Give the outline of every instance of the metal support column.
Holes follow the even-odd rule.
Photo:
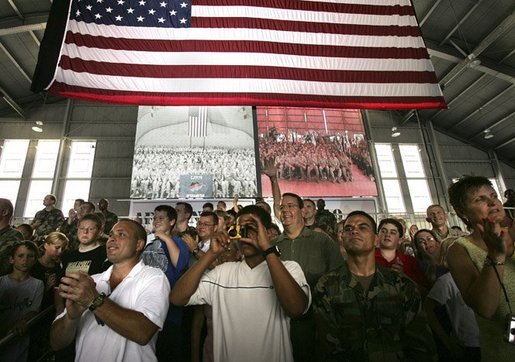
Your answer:
[[[69,125],[71,117],[71,113],[73,106],[73,99],[68,98],[64,115],[60,141],[59,151],[57,159],[57,163],[56,168],[54,174],[52,185],[52,194],[57,196],[57,192],[59,189],[59,182],[64,161],[64,158],[68,140],[67,136],[69,133]],[[59,196],[58,199],[62,199]]]
[[[365,110],[362,115],[364,122],[365,131],[369,148],[370,155],[373,167],[375,181],[378,192],[378,197],[380,212],[385,215],[387,214],[387,205],[385,196],[385,192],[383,186],[376,152],[375,151],[374,143],[372,139],[372,135],[368,110]]]

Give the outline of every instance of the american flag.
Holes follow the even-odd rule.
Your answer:
[[[33,91],[47,90],[64,96],[105,102],[148,105],[249,105],[392,109],[445,108],[445,102],[424,44],[410,0],[89,0],[54,1],[41,49],[33,85]]]
[[[207,127],[208,127],[208,107],[190,107],[190,110],[188,118],[188,136],[200,138],[208,135]]]

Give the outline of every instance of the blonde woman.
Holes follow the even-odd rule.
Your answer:
[[[40,323],[34,324],[29,349],[29,360],[35,360],[44,355],[51,352],[49,341],[49,330],[55,315],[60,314],[64,309],[64,302],[55,291],[60,279],[64,276],[64,271],[61,264],[61,256],[68,246],[69,241],[65,234],[58,232],[50,232],[44,239],[39,248],[41,256],[37,259],[31,271],[32,276],[42,281],[44,285],[44,291],[41,306],[41,311],[48,310]],[[55,311],[50,307],[55,306]]]

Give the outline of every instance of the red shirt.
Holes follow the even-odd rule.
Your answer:
[[[425,275],[417,260],[414,257],[404,254],[398,250],[396,250],[396,257],[389,262],[383,256],[379,248],[375,248],[375,257],[376,263],[384,267],[391,268],[395,264],[397,259],[401,261],[403,265],[403,270],[404,274],[414,281],[415,283],[424,287],[430,289],[431,286],[429,281]]]

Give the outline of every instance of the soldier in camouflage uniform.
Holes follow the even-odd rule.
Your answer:
[[[104,216],[105,218],[104,230],[103,230],[105,234],[109,234],[112,228],[118,221],[118,216],[114,213],[108,210],[109,203],[107,199],[101,198],[98,203],[98,207],[100,211]]]
[[[433,338],[424,315],[421,311],[421,298],[416,285],[404,275],[375,265],[374,249],[376,238],[376,225],[371,216],[361,211],[353,211],[347,218],[344,225],[343,243],[348,254],[346,263],[341,267],[321,277],[313,293],[313,305],[317,326],[317,361],[436,361],[436,356]]]
[[[56,197],[50,194],[46,195],[43,201],[45,208],[41,210],[36,213],[31,225],[34,230],[34,241],[38,244],[44,240],[46,236],[51,232],[56,231],[57,227],[64,221],[64,216],[61,210],[60,210],[55,207],[56,201]]]

